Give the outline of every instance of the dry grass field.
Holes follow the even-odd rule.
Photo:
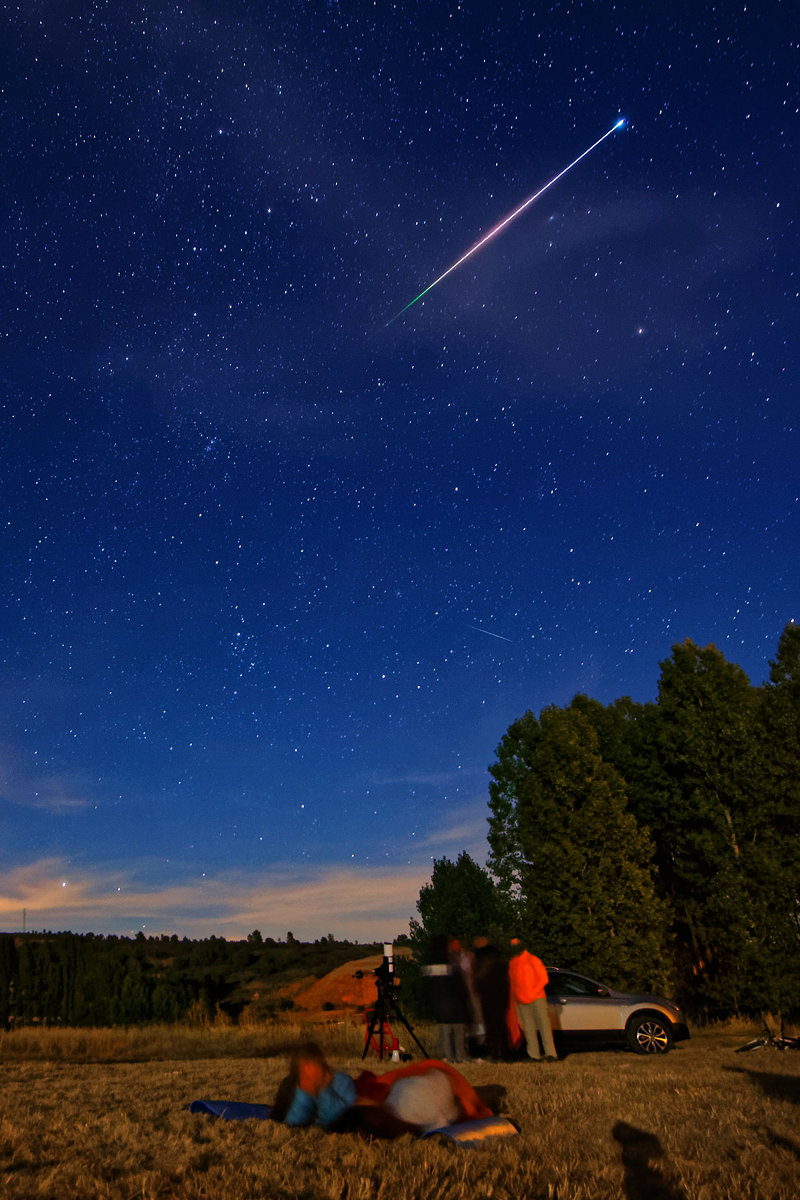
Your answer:
[[[187,1112],[190,1101],[199,1097],[268,1102],[285,1067],[277,1053],[296,1031],[272,1028],[259,1031],[22,1031],[0,1036],[0,1194],[3,1198],[143,1200],[318,1200],[392,1200],[396,1197],[438,1200],[492,1197],[496,1200],[626,1198],[630,1200],[794,1200],[800,1190],[800,1054],[766,1049],[747,1054],[733,1053],[744,1035],[696,1037],[661,1059],[644,1059],[623,1051],[573,1054],[560,1063],[467,1064],[463,1071],[474,1084],[501,1082],[508,1090],[504,1110],[520,1125],[520,1136],[471,1149],[407,1137],[395,1142],[366,1142],[353,1135],[334,1135],[259,1122],[227,1123]],[[319,1034],[336,1065],[356,1073],[361,1067],[357,1031],[334,1027]]]

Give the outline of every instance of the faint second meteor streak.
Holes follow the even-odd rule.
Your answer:
[[[524,211],[614,132],[625,125],[625,118],[620,117],[609,130],[538,190],[490,230],[437,278],[389,320],[385,327],[391,324],[451,273],[459,267]]]
[[[493,637],[510,642],[513,640],[509,638],[473,625],[468,625],[468,628],[474,629],[487,635]]]

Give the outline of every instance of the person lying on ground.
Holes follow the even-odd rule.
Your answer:
[[[290,1125],[317,1124],[328,1130],[361,1132],[373,1136],[395,1137],[405,1133],[417,1134],[457,1123],[492,1116],[493,1111],[462,1075],[450,1065],[436,1060],[427,1060],[388,1071],[379,1075],[365,1069],[355,1080],[342,1071],[332,1071],[321,1049],[313,1042],[298,1047],[291,1055],[289,1073],[279,1085],[272,1116]],[[500,1089],[491,1089],[497,1102]]]

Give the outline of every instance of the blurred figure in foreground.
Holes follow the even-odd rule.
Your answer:
[[[499,949],[484,936],[477,936],[474,941],[474,958],[473,975],[482,1015],[485,1033],[484,1040],[486,1055],[496,1061],[502,1061],[508,1057],[508,1042],[506,1018],[509,1000],[509,978],[507,964]]]
[[[428,980],[432,1007],[437,1026],[437,1051],[441,1059],[460,1063],[466,1056],[466,1030],[471,1018],[471,1009],[467,987],[459,961],[460,946],[455,940],[437,936],[432,943],[430,964],[422,967],[422,974]]]
[[[468,1011],[468,1022],[466,1032],[466,1045],[469,1055],[478,1052],[473,1048],[482,1046],[485,1038],[485,1027],[480,998],[475,984],[475,957],[473,951],[462,944],[458,939],[452,938],[448,947],[450,960],[460,972]]]

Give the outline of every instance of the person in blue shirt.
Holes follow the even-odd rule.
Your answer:
[[[296,1048],[291,1056],[289,1072],[279,1087],[272,1114],[273,1118],[293,1127],[317,1124],[327,1129],[340,1125],[356,1101],[356,1091],[353,1079],[344,1072],[331,1070],[320,1048],[314,1043],[306,1043]]]

